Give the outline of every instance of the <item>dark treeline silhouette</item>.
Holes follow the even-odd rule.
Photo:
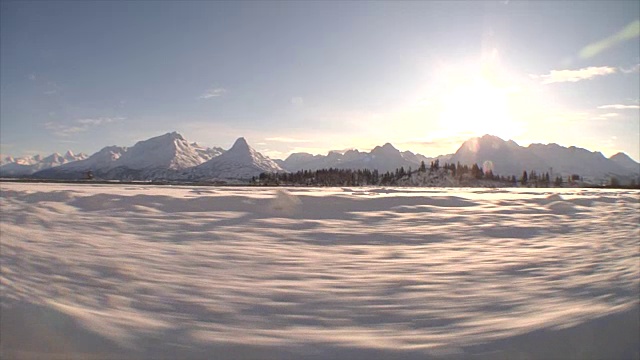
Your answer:
[[[563,180],[561,176],[556,177],[552,183],[549,173],[538,173],[534,171],[524,171],[519,180],[515,175],[505,176],[494,174],[491,169],[485,170],[477,164],[473,164],[470,168],[468,165],[446,163],[442,166],[438,160],[434,160],[428,168],[423,161],[417,170],[401,167],[395,170],[381,173],[377,170],[363,169],[340,169],[334,168],[314,170],[304,170],[288,173],[276,173],[266,172],[252,178],[252,183],[259,185],[287,185],[310,186],[364,186],[371,185],[378,186],[401,185],[417,174],[437,176],[446,175],[456,180],[462,185],[468,185],[475,180],[487,180],[501,186],[518,186],[543,187],[562,186]],[[571,182],[573,178],[566,179]]]

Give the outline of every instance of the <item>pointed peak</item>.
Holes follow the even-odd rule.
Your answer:
[[[229,150],[249,150],[250,148],[247,142],[244,137],[239,137],[234,143],[231,149]]]
[[[372,153],[377,152],[400,152],[390,143],[386,143],[382,146],[377,146],[371,151]]]
[[[73,152],[71,150],[67,150],[66,154],[65,152],[65,157],[73,157],[75,156]]]
[[[63,158],[62,157],[59,153],[56,152],[48,156],[43,159],[42,160],[42,161],[49,162],[58,161]]]
[[[626,153],[622,152],[618,152],[610,157],[610,159],[630,159],[630,158]]]
[[[503,143],[506,142],[501,138],[497,136],[488,134],[486,134],[479,138],[483,141],[487,141]]]
[[[183,136],[177,132],[175,131],[165,134],[165,136],[171,139],[176,140],[185,140]]]
[[[611,160],[622,164],[626,163],[627,164],[633,164],[635,168],[636,165],[637,167],[638,162],[632,158],[627,154],[623,152],[619,152],[609,158]]]

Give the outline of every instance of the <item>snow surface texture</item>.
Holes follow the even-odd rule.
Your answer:
[[[515,189],[511,190],[386,188],[312,189],[169,187],[1,183],[1,300],[0,357],[10,359],[132,358],[137,359],[309,359],[541,359],[639,359],[640,205],[638,191]]]

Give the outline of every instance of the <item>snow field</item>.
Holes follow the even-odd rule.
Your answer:
[[[541,189],[325,188],[230,188],[1,183],[0,255],[2,302],[2,335],[0,351],[12,358],[58,357],[208,358],[280,358],[502,358],[574,355],[578,359],[602,354],[638,358],[638,300],[640,281],[640,192],[619,190]],[[597,341],[575,329],[600,329],[604,321],[611,334]]]

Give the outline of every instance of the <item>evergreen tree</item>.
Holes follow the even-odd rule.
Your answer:
[[[555,180],[554,185],[558,187],[561,187],[563,182],[562,177],[563,176],[557,176]]]
[[[478,165],[474,163],[471,169],[471,174],[474,178],[479,179],[481,179],[484,175],[484,174],[482,170]]]
[[[611,177],[610,182],[610,186],[613,187],[620,187],[620,183],[618,179],[615,177]]]

